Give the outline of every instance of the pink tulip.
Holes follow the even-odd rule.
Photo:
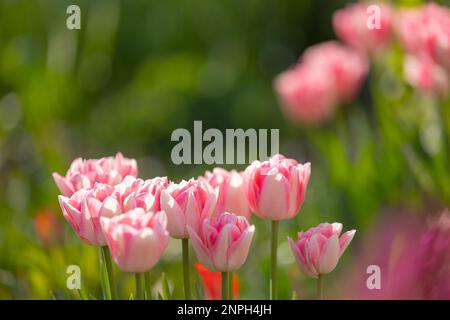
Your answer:
[[[188,181],[183,180],[180,184],[171,183],[161,194],[161,208],[166,212],[168,219],[168,230],[172,238],[183,239],[189,238],[187,227],[189,225],[194,230],[198,230],[203,220],[213,214],[217,200],[217,196],[211,186],[202,181],[192,179]]]
[[[275,79],[274,87],[279,97],[280,102],[287,116],[298,122],[309,124],[316,124],[328,120],[335,112],[339,104],[349,102],[356,96],[368,71],[368,62],[365,56],[336,42],[331,41],[310,47],[305,52],[297,65],[281,74]]]
[[[307,276],[317,278],[321,275],[327,274],[333,271],[343,253],[353,238],[356,230],[351,230],[346,232],[339,238],[342,231],[342,224],[338,223],[328,224],[330,223],[322,223],[316,227],[310,228],[307,232],[298,232],[298,241],[296,244],[289,236],[288,239],[296,260],[302,272]]]
[[[404,48],[410,53],[417,56],[427,56],[437,63],[450,70],[450,8],[433,3],[429,3],[421,7],[410,9],[405,9],[401,10],[396,21],[396,31]]]
[[[77,191],[81,189],[88,189],[94,187],[95,183],[102,183],[112,185],[118,184],[128,175],[137,177],[137,165],[136,160],[124,158],[121,153],[117,153],[115,157],[107,157],[99,159],[84,160],[80,158],[73,161],[65,177],[60,176],[58,173],[53,173],[53,177],[57,186],[63,196],[69,197]]]
[[[208,171],[205,174],[204,178],[211,187],[217,190],[218,198],[215,213],[219,214],[223,212],[230,212],[245,217],[249,220],[251,214],[245,194],[244,179],[242,174],[234,170],[230,171],[220,168],[215,168],[212,172]],[[203,177],[199,178],[203,180]]]
[[[166,229],[167,221],[165,213],[161,211],[157,213],[150,212],[146,212],[141,208],[137,208],[119,216],[110,219],[103,217],[101,219],[101,225],[113,258],[116,263],[123,271],[127,272],[140,273],[145,272],[152,268],[160,259],[168,244],[169,236]]]
[[[296,122],[307,124],[315,124],[327,121],[335,112],[338,103],[334,85],[334,80],[326,75],[323,71],[303,65],[298,65],[280,74],[275,80],[274,87],[279,97],[280,103],[284,112],[288,118]]]
[[[338,98],[340,102],[349,102],[354,99],[357,94],[368,71],[369,65],[367,58],[365,56],[350,48],[342,45],[334,41],[330,41],[309,47],[303,54],[303,63],[313,67],[318,70],[323,69],[326,76],[334,80],[334,85]]]
[[[100,217],[106,217],[110,218],[127,212],[136,208],[143,208],[146,212],[160,209],[159,197],[162,189],[167,183],[167,178],[156,178],[144,181],[128,175],[122,182],[114,186],[106,184],[98,183],[90,190],[86,190],[82,189],[74,193],[71,197],[59,196],[59,202],[65,218],[84,242],[93,246],[102,246],[106,245],[106,241],[103,235],[100,225]]]
[[[218,271],[225,272],[236,271],[244,264],[247,257],[255,229],[254,225],[250,226],[246,218],[225,212],[216,217],[210,217],[205,219],[197,232],[188,225],[188,230],[193,247],[198,259],[205,267],[211,271]]]
[[[428,93],[440,95],[445,95],[450,90],[450,76],[445,69],[426,56],[420,58],[413,56],[408,56],[405,58],[404,69],[405,77],[409,84],[414,87],[425,93]]]
[[[264,219],[277,221],[293,218],[299,211],[304,200],[306,191],[310,176],[311,169],[309,162],[303,165],[292,159],[288,159],[281,155],[275,155],[270,160],[262,162],[256,161],[251,164],[245,171],[246,177],[246,194],[250,207],[256,215]]]
[[[89,190],[80,189],[69,198],[64,196],[58,196],[59,201],[64,217],[69,223],[80,238],[82,240],[86,243],[93,246],[104,246],[106,243],[100,224],[100,216],[111,217],[117,214],[118,209],[112,205],[108,199],[114,192],[114,187],[103,184],[98,184],[95,189]]]
[[[387,4],[381,3],[361,2],[361,3],[348,4],[346,8],[336,11],[333,16],[333,27],[338,37],[347,44],[355,49],[365,53],[375,53],[385,48],[389,43],[391,39],[393,14],[392,10]],[[372,25],[376,17],[377,12],[371,12],[371,6],[375,6],[380,9],[379,22],[379,26]]]

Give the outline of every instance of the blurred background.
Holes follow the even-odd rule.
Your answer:
[[[346,6],[347,1],[327,0],[241,1],[192,1],[104,0],[88,1],[42,0],[0,0],[0,299],[78,298],[77,293],[66,289],[66,266],[74,264],[81,266],[83,289],[100,298],[96,249],[81,243],[62,216],[57,200],[58,191],[51,176],[52,172],[65,173],[74,157],[96,158],[121,152],[138,161],[139,176],[143,178],[165,175],[174,181],[196,177],[213,166],[197,165],[174,165],[169,157],[175,143],[170,140],[171,132],[180,127],[193,132],[193,120],[203,120],[203,128],[280,129],[280,152],[299,161],[312,163],[311,182],[302,212],[293,220],[281,223],[279,250],[279,298],[290,299],[294,290],[299,298],[314,298],[315,283],[300,274],[285,237],[324,221],[344,223],[344,230],[357,229],[357,235],[335,271],[325,279],[326,297],[353,298],[358,287],[365,284],[366,267],[389,256],[399,227],[405,239],[420,237],[427,222],[450,204],[450,101],[448,96],[438,101],[419,94],[402,79],[402,53],[395,45],[373,67],[357,99],[338,112],[332,120],[318,126],[306,126],[289,121],[281,112],[273,86],[274,77],[297,61],[302,52],[311,45],[336,38],[331,23],[333,12]],[[240,281],[239,297],[245,299],[266,299],[269,291],[269,224],[253,216],[257,229],[250,257],[238,274]],[[173,298],[182,298],[180,244],[174,241],[153,273],[153,282],[158,285],[162,270],[166,272],[173,287]],[[72,3],[81,7],[81,30],[68,30],[66,9]],[[127,299],[133,287],[133,277],[120,273],[119,284],[122,297]],[[424,1],[391,1],[394,6],[414,6]],[[369,249],[383,241],[387,250],[380,253]],[[387,226],[394,228],[385,236]],[[202,288],[196,275],[196,286]],[[242,170],[246,166],[231,166]]]

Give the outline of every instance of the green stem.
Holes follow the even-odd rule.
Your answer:
[[[105,300],[111,300],[111,293],[107,270],[106,268],[105,257],[103,253],[103,247],[99,247],[99,261],[100,275],[101,283],[103,298]]]
[[[189,267],[189,246],[188,239],[182,239],[182,248],[183,266],[184,286],[185,299],[189,300],[191,299],[190,288]]]
[[[142,273],[135,273],[136,291],[136,300],[144,300],[144,274]]]
[[[319,300],[323,300],[323,276],[321,275],[319,275],[317,281],[317,299]]]
[[[113,269],[110,251],[108,247],[103,245],[102,250],[103,256],[105,263],[108,280],[111,298],[112,299],[117,299],[117,294],[115,282],[114,277]]]
[[[278,228],[279,222],[277,221],[272,221],[271,243],[271,292],[270,299],[275,301],[276,297],[277,279],[276,275],[277,269],[277,258],[278,236]]]
[[[144,277],[145,289],[144,287],[145,292],[145,296],[146,300],[151,300],[151,284],[150,275],[150,271],[148,271],[144,273]]]
[[[221,273],[222,287],[222,300],[228,300],[228,295],[229,273],[227,272],[223,272]]]

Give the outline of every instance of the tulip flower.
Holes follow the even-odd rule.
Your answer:
[[[399,11],[398,16],[396,20],[395,29],[402,45],[408,53],[419,57],[426,56],[450,71],[450,9],[445,6],[441,6],[435,3],[430,2],[420,7],[409,9],[403,9]]]
[[[415,88],[426,94],[439,95],[446,95],[450,89],[450,74],[441,66],[426,56],[422,56],[421,58],[410,55],[405,57],[404,66],[404,75],[407,82]]]
[[[335,113],[338,104],[338,100],[334,85],[334,81],[323,69],[315,68],[303,64],[299,64],[278,75],[274,82],[274,88],[277,93],[283,111],[290,120],[310,125],[325,122]]]
[[[364,53],[376,53],[386,48],[390,41],[392,33],[393,15],[392,9],[386,3],[368,2],[348,4],[346,8],[336,11],[333,15],[333,27],[336,34],[340,39],[350,46]],[[375,8],[380,10],[369,14],[371,8]],[[379,17],[379,25],[376,25],[377,19]]]
[[[138,299],[143,299],[143,285],[142,279],[143,273],[152,268],[160,259],[168,244],[169,239],[169,235],[166,228],[167,224],[167,218],[165,213],[161,211],[157,213],[147,212],[140,208],[136,208],[126,213],[110,219],[103,217],[101,219],[101,225],[113,258],[116,263],[123,271],[136,273],[136,294]]]
[[[199,275],[202,282],[205,296],[206,300],[220,300],[222,296],[221,295],[222,288],[221,279],[221,272],[216,272],[210,271],[200,263],[196,261],[195,267]],[[231,292],[229,296],[237,301],[239,294],[239,279],[236,273],[229,277],[231,278],[231,284],[228,286]]]
[[[333,86],[337,96],[339,103],[347,103],[352,101],[358,93],[369,68],[369,62],[365,55],[358,52],[335,41],[328,41],[308,48],[303,54],[302,59],[302,63],[308,66],[320,74],[328,77],[333,80]]]
[[[293,218],[299,211],[304,200],[307,186],[309,181],[311,170],[309,162],[303,165],[292,159],[288,159],[279,154],[274,156],[270,160],[262,162],[255,161],[245,170],[246,182],[246,190],[247,198],[251,208],[256,215],[264,219],[272,221],[271,244],[271,298],[275,300],[276,294],[276,276],[277,254],[278,230],[278,221]]]
[[[189,261],[189,248],[188,244],[189,234],[187,228],[188,225],[195,230],[198,230],[204,219],[212,215],[215,209],[217,198],[217,194],[208,184],[201,180],[196,180],[192,179],[188,181],[183,180],[180,184],[171,183],[166,189],[161,192],[161,208],[166,212],[168,219],[168,230],[171,237],[178,239],[182,239],[182,245],[183,267],[184,278],[185,298],[190,300],[190,290],[189,269],[188,265]]]
[[[305,51],[298,64],[278,76],[274,82],[274,88],[278,95],[283,111],[294,121],[312,125],[327,121],[335,112],[340,103],[347,103],[354,99],[358,92],[367,73],[369,64],[366,56],[357,51],[333,41],[329,41],[309,48]]]
[[[305,232],[299,232],[297,243],[288,237],[291,248],[302,273],[309,277],[318,278],[318,296],[322,299],[322,276],[333,271],[342,255],[355,235],[356,230],[350,230],[341,235],[342,229],[342,224],[338,223],[322,223],[315,227],[311,228]]]
[[[244,180],[243,174],[238,172],[235,170],[228,171],[221,168],[214,168],[213,172],[207,171],[204,176],[199,179],[205,179],[213,189],[217,189],[218,196],[215,213],[219,214],[223,212],[233,212],[234,214],[243,216],[250,220],[251,212],[245,195]]]
[[[211,271],[218,271],[222,272],[222,298],[225,299],[228,297],[229,272],[236,271],[245,263],[253,237],[255,229],[254,225],[250,226],[248,220],[244,217],[225,212],[217,216],[210,217],[205,219],[198,231],[188,226],[188,230],[196,256],[203,265]]]
[[[117,153],[115,157],[108,157],[97,159],[84,160],[80,158],[73,161],[69,169],[64,177],[59,175],[58,173],[53,173],[54,180],[60,191],[63,196],[69,197],[77,191],[81,189],[89,189],[94,187],[95,183],[100,183],[112,185],[115,185],[121,182],[126,176],[130,175],[136,177],[137,175],[137,165],[136,160],[124,158],[121,153]]]

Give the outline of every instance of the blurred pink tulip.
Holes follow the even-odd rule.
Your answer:
[[[410,53],[417,56],[427,56],[437,63],[450,70],[450,8],[434,3],[429,3],[420,7],[409,9],[404,9],[399,12],[395,26],[396,31],[404,48]]]
[[[254,234],[255,227],[249,225],[248,221],[245,217],[239,216],[225,212],[216,217],[210,217],[205,219],[197,232],[188,225],[188,230],[193,247],[197,257],[204,266],[211,271],[219,271],[223,272],[236,271],[245,263]]]
[[[387,4],[374,2],[361,2],[347,5],[344,9],[339,10],[334,13],[332,21],[334,30],[337,36],[348,45],[364,53],[375,53],[387,47],[391,39],[393,14],[392,10]],[[379,9],[379,26],[371,23],[376,21],[378,12],[370,10],[373,8]]]
[[[128,175],[136,177],[137,175],[137,165],[136,160],[124,158],[121,153],[117,153],[115,157],[106,157],[99,159],[84,160],[80,158],[73,161],[65,177],[61,176],[57,173],[53,173],[54,180],[60,191],[63,196],[69,197],[77,191],[81,189],[88,189],[94,187],[95,183],[102,183],[112,185],[118,184]]]
[[[205,179],[206,181],[212,188],[217,190],[218,198],[215,213],[219,214],[223,212],[230,212],[234,214],[246,217],[249,221],[251,214],[245,194],[244,181],[243,174],[238,172],[235,170],[230,171],[220,168],[214,168],[212,172],[206,171],[204,177],[200,177],[200,179]]]
[[[152,268],[160,259],[168,244],[169,236],[166,229],[167,221],[165,213],[161,211],[157,213],[150,212],[146,212],[141,208],[137,208],[119,216],[110,219],[103,217],[101,219],[101,225],[113,258],[116,263],[123,271],[127,272],[140,273],[145,272]]]
[[[273,156],[270,160],[262,162],[255,161],[245,170],[246,180],[246,194],[250,207],[255,214],[263,219],[272,220],[283,220],[293,218],[299,211],[304,200],[311,172],[310,163],[300,164],[295,160],[286,158],[280,154]]]
[[[297,65],[281,74],[275,79],[274,87],[279,97],[280,103],[287,116],[296,121],[308,124],[316,124],[328,120],[335,112],[339,104],[349,102],[355,98],[368,71],[368,62],[365,56],[334,41],[330,41],[310,47],[305,52]]]
[[[172,238],[183,239],[189,238],[187,227],[189,225],[194,230],[198,230],[204,219],[212,215],[215,209],[217,198],[216,192],[204,181],[192,179],[188,181],[183,180],[180,184],[171,183],[166,189],[161,192],[161,208],[166,212],[168,219],[168,230]]]
[[[110,218],[127,212],[136,208],[143,208],[146,212],[160,210],[159,196],[163,187],[167,185],[167,178],[156,178],[144,181],[128,175],[122,182],[114,186],[106,184],[98,183],[90,190],[82,189],[74,193],[71,197],[59,196],[59,202],[65,218],[84,242],[94,246],[102,246],[107,244],[99,224],[100,217],[106,217]]]
[[[328,224],[330,223],[322,223],[316,227],[310,228],[307,232],[298,232],[298,243],[294,242],[289,236],[288,238],[290,245],[300,269],[305,275],[313,278],[317,278],[321,275],[327,274],[334,270],[340,258],[355,235],[356,230],[347,231],[339,238],[342,231],[342,224],[338,223]]]
[[[450,90],[450,76],[445,69],[426,56],[422,56],[421,58],[409,55],[405,58],[404,69],[405,77],[409,84],[414,87],[425,93],[430,93],[440,95],[444,95]]]
[[[324,73],[329,77],[334,80],[334,84],[337,95],[340,102],[349,102],[355,98],[369,69],[369,64],[367,58],[358,52],[335,41],[330,41],[309,47],[303,54],[303,63],[310,66],[313,66],[317,69],[324,69]]]
[[[298,65],[281,73],[275,80],[274,87],[279,97],[280,103],[287,117],[296,122],[300,122],[306,124],[314,124],[323,122],[327,120],[334,114],[337,104],[337,99],[334,87],[334,80],[318,70],[302,65]]]

